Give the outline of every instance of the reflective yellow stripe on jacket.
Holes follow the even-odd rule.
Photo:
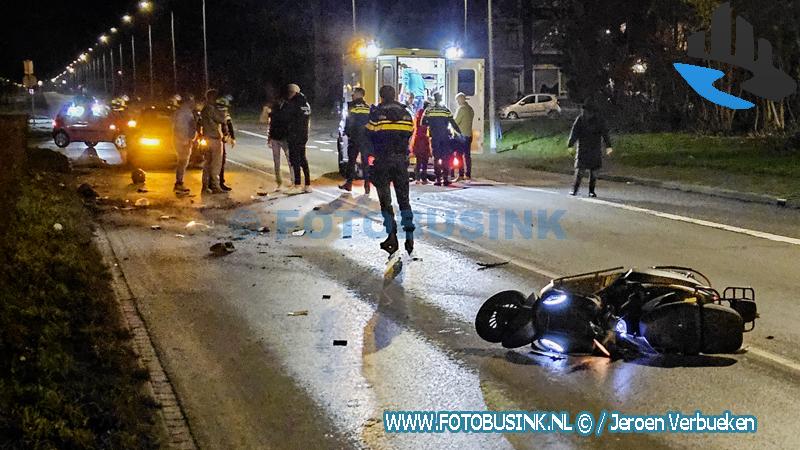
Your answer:
[[[402,131],[413,132],[413,123],[410,121],[400,120],[402,121],[395,121],[384,120],[376,122],[371,121],[367,126],[367,129],[371,131]]]

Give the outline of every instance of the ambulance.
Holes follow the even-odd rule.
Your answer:
[[[412,48],[398,48],[384,49],[375,43],[361,41],[352,46],[343,59],[343,119],[340,128],[338,144],[338,156],[340,172],[345,173],[347,162],[347,138],[342,134],[346,103],[351,100],[353,89],[357,87],[365,88],[366,94],[365,101],[370,104],[377,104],[379,100],[378,90],[385,85],[393,86],[398,94],[398,101],[404,104],[409,88],[403,84],[409,84],[410,79],[424,80],[424,99],[432,99],[434,93],[443,93],[443,102],[455,115],[457,107],[456,94],[463,91],[474,112],[472,153],[481,153],[483,148],[485,111],[484,103],[485,69],[484,60],[479,58],[464,58],[462,50],[454,46],[443,50]],[[414,89],[418,95],[422,92],[418,82]]]

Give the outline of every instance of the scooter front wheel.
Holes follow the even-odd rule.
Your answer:
[[[495,343],[499,343],[515,332],[519,321],[518,315],[528,312],[527,308],[522,308],[526,300],[524,295],[517,291],[503,291],[489,298],[481,307],[476,316],[475,323],[476,332],[483,339],[488,342]]]

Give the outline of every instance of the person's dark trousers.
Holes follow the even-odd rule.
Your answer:
[[[293,143],[291,142],[288,144],[289,148],[289,155],[293,172],[295,185],[301,185],[301,169],[305,178],[305,185],[308,186],[311,184],[308,161],[306,155],[306,143]]]
[[[401,215],[401,226],[406,233],[412,233],[415,229],[409,197],[408,164],[403,157],[391,157],[383,160],[376,161],[372,173],[371,181],[377,190],[385,229],[389,235],[396,233],[397,225],[392,204],[391,185],[394,185],[394,189]]]
[[[356,161],[359,156],[360,158],[362,167],[363,177],[365,185],[369,182],[369,178],[368,149],[365,140],[356,138],[348,140],[348,154],[347,177],[347,183],[351,185],[356,176]]]
[[[221,165],[220,175],[219,180],[220,178],[220,184],[223,185],[225,184],[225,175],[226,155],[227,155],[226,151],[227,145],[223,143],[223,153]]]
[[[434,171],[437,182],[446,181],[444,182],[449,182],[450,169],[450,163],[452,159],[452,153],[450,140],[449,136],[444,138],[432,139],[432,149],[434,157]]]
[[[575,179],[573,189],[573,194],[577,193],[580,187],[582,181],[583,173],[584,169],[575,169]],[[589,192],[591,193],[595,193],[595,189],[597,178],[596,173],[597,171],[593,169],[588,169],[590,177]]]
[[[471,178],[472,161],[471,157],[471,153],[472,137],[465,137],[465,142],[461,149],[461,158],[459,172],[459,177],[464,177],[466,169],[466,177]]]
[[[418,157],[415,168],[415,180],[420,181],[427,180],[428,160],[427,158],[422,158]]]

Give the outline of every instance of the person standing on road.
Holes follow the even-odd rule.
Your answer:
[[[301,168],[305,179],[305,183],[302,189],[302,192],[311,192],[310,184],[311,184],[308,161],[306,154],[306,146],[309,135],[309,123],[311,108],[305,96],[301,93],[300,88],[297,84],[290,84],[287,89],[288,91],[288,99],[285,107],[288,123],[287,141],[289,149],[289,153],[294,180],[293,193],[301,193]]]
[[[464,138],[462,144],[459,148],[459,153],[461,157],[461,164],[459,168],[459,178],[464,178],[467,183],[471,182],[471,171],[472,167],[471,154],[471,149],[473,138],[473,133],[474,111],[470,104],[467,101],[467,96],[463,93],[459,92],[455,97],[459,106],[456,112],[455,121]]]
[[[354,89],[352,94],[353,98],[347,105],[347,114],[344,132],[348,139],[348,148],[347,179],[345,183],[339,186],[340,189],[347,191],[352,191],[352,184],[356,174],[356,159],[360,154],[364,184],[364,191],[365,195],[369,195],[370,191],[369,170],[369,159],[370,149],[366,126],[369,122],[370,114],[370,107],[364,99],[365,91],[361,86]]]
[[[222,126],[222,135],[223,151],[220,175],[220,188],[224,191],[228,192],[232,190],[225,182],[225,168],[228,148],[232,149],[236,146],[235,132],[230,113],[230,97],[219,97],[216,102],[217,107],[225,116],[225,120]]]
[[[440,186],[443,184],[448,187],[451,184],[449,179],[450,165],[453,151],[451,127],[455,132],[460,134],[461,131],[454,119],[450,110],[442,104],[442,93],[434,93],[434,105],[426,109],[423,116],[422,124],[428,127],[431,140],[431,144],[434,160],[434,170],[436,178],[435,186]]]
[[[595,189],[596,183],[596,172],[601,168],[603,159],[602,150],[604,144],[607,155],[611,155],[613,151],[608,129],[604,119],[600,115],[595,105],[587,104],[582,109],[581,113],[574,123],[568,143],[570,150],[577,145],[577,150],[575,154],[575,179],[571,195],[577,195],[582,180],[583,172],[588,169],[590,175],[589,196],[596,197]]]
[[[431,105],[426,101],[421,109],[416,112],[414,133],[412,139],[411,146],[412,152],[416,160],[415,169],[415,184],[428,184],[428,177],[427,173],[429,160],[431,155],[431,143],[430,143],[428,127],[422,124],[424,111]]]
[[[397,234],[397,225],[392,205],[391,186],[393,184],[401,216],[401,223],[405,234],[405,249],[410,254],[413,250],[413,233],[415,229],[409,197],[408,166],[408,149],[413,130],[413,121],[410,113],[403,104],[396,102],[396,90],[391,86],[382,86],[379,92],[381,101],[370,113],[370,120],[367,126],[373,146],[374,158],[372,181],[377,190],[385,227],[388,235],[387,239],[380,244],[381,249],[392,255],[399,249]]]
[[[225,114],[217,108],[216,103],[218,96],[218,91],[214,89],[210,89],[206,94],[206,101],[201,113],[201,132],[207,143],[203,167],[203,192],[217,194],[226,192],[221,189],[219,176],[222,168],[223,146],[223,140],[222,127],[226,121]]]
[[[197,121],[195,113],[195,102],[193,96],[186,96],[182,101],[173,118],[173,142],[175,149],[177,158],[176,173],[176,180],[174,186],[174,193],[181,195],[189,194],[190,190],[184,186],[184,176],[191,156],[193,144],[197,135]]]
[[[269,113],[268,144],[272,151],[274,166],[274,173],[276,181],[276,193],[282,189],[281,156],[282,152],[289,166],[289,172],[293,175],[293,171],[290,159],[288,141],[287,143],[289,124],[289,119],[287,115],[288,91],[288,86],[281,94],[280,98],[273,105]]]

